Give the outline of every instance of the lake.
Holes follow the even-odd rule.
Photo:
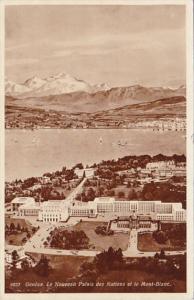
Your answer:
[[[123,129],[64,129],[54,129],[30,130],[12,129],[5,132],[5,179],[8,181],[15,179],[22,179],[34,176],[40,176],[44,173],[59,170],[64,166],[71,167],[81,161],[84,165],[101,162],[102,160],[115,159],[128,155],[138,155],[145,154],[154,155],[160,153],[168,155],[175,154],[186,154],[186,142],[184,138],[184,133],[180,132],[159,132],[136,129],[131,130]]]

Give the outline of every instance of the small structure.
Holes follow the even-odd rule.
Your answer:
[[[18,197],[14,198],[11,202],[11,211],[14,212],[18,212],[19,207],[22,205],[27,204],[31,206],[35,204],[35,199],[32,197]]]
[[[93,168],[85,168],[81,169],[77,168],[74,170],[74,173],[79,177],[77,178],[81,178],[85,176],[87,178],[91,178],[95,175],[94,174],[95,169]]]

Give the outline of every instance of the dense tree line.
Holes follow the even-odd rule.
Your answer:
[[[102,168],[106,168],[110,170],[112,172],[121,171],[126,169],[135,168],[135,169],[139,167],[144,168],[145,168],[147,163],[151,162],[164,161],[174,160],[175,164],[181,162],[186,162],[186,158],[184,154],[183,155],[179,155],[175,154],[170,156],[159,154],[154,156],[146,155],[138,155],[140,156],[133,155],[129,156],[125,156],[116,160],[103,160],[101,163],[93,165],[93,167]]]
[[[50,234],[50,246],[54,248],[65,249],[77,249],[75,250],[85,249],[89,248],[89,239],[83,230],[78,231],[78,230],[73,231],[75,230],[70,231],[66,230],[62,230],[54,229]]]
[[[167,242],[169,240],[175,244],[181,244],[186,243],[186,224],[184,223],[171,224],[167,223],[162,223],[161,226],[161,230],[154,231],[153,233],[153,237],[158,243],[163,244]]]
[[[185,280],[186,272],[186,256],[184,255],[179,256],[175,257],[166,256],[164,250],[162,250],[153,257],[144,257],[137,259],[131,258],[123,259],[122,249],[115,250],[111,247],[106,251],[104,251],[99,254],[97,254],[92,262],[86,262],[82,264],[80,270],[81,276],[84,280],[91,281],[95,282],[100,275],[105,274],[112,270],[117,270],[125,272],[125,270],[138,270],[146,272],[155,274],[156,276],[163,274],[169,278],[174,278],[181,279]]]
[[[183,208],[186,208],[186,187],[182,187],[176,186],[172,184],[167,182],[165,183],[156,183],[152,182],[152,183],[145,184],[142,191],[142,198],[145,200],[160,200],[163,202],[180,202],[183,204]]]

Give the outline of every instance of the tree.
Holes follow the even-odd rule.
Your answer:
[[[12,261],[12,268],[15,269],[16,268],[16,264],[19,258],[19,256],[16,250],[13,250],[12,255],[11,253]]]
[[[164,259],[166,256],[165,257],[165,253],[164,249],[161,249],[159,256],[160,259]]]
[[[83,273],[87,272],[89,269],[91,271],[95,269],[95,267],[93,263],[91,262],[89,262],[85,261],[85,263],[84,261],[80,267],[80,272]]]
[[[31,236],[31,235],[28,231],[27,236],[28,240]]]
[[[137,197],[137,195],[134,189],[131,189],[128,194],[128,199],[131,200],[138,198]]]
[[[22,240],[22,243],[25,243],[27,240],[25,236]]]
[[[16,250],[13,250],[12,255],[12,260],[18,260],[19,256]]]
[[[64,175],[66,171],[66,167],[64,167],[66,166],[62,167],[62,175]]]
[[[37,230],[37,228],[36,227],[32,227],[32,233],[34,234]]]
[[[15,226],[14,223],[11,223],[10,226],[10,231],[14,231],[15,230]]]
[[[109,249],[98,254],[96,256],[94,259],[94,262],[99,272],[102,273],[107,271],[111,269],[117,268],[123,264],[123,256],[122,251],[120,248],[117,250],[115,250],[111,247],[109,247]]]
[[[21,262],[21,268],[23,271],[27,271],[28,270],[30,266],[28,261],[25,259]]]
[[[74,169],[79,168],[80,169],[84,169],[83,164],[82,163],[78,163],[72,168]]]
[[[159,230],[161,231],[154,231],[153,233],[153,237],[159,244],[163,244],[166,243],[167,239],[168,241],[168,234],[167,236],[166,232]]]
[[[60,231],[56,229],[52,232],[51,237],[50,246],[55,248],[64,249],[77,249],[77,250],[81,249],[85,249],[89,248],[89,239],[83,230],[77,231],[79,230],[74,231],[73,229],[72,231],[64,230]]]
[[[41,256],[41,257],[39,261],[35,267],[35,272],[39,275],[43,277],[47,277],[48,276],[51,269],[50,264],[49,266],[49,261],[46,256],[42,255]]]
[[[45,240],[43,244],[46,248],[48,246],[48,242],[46,241]]]
[[[19,223],[17,225],[17,231],[21,231],[21,227]]]
[[[62,200],[66,198],[63,191],[62,193],[61,191],[61,195],[60,196]]]
[[[124,198],[125,197],[125,193],[123,191],[119,191],[118,194],[119,199],[120,198]]]
[[[114,190],[111,190],[107,191],[107,196],[113,197],[114,195],[115,197],[115,191]]]
[[[90,187],[87,192],[86,198],[87,196],[87,201],[93,201],[95,199],[96,195],[94,189]]]

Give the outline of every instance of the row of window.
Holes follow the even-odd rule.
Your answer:
[[[43,221],[46,222],[57,222],[60,220],[57,218],[44,218]]]

